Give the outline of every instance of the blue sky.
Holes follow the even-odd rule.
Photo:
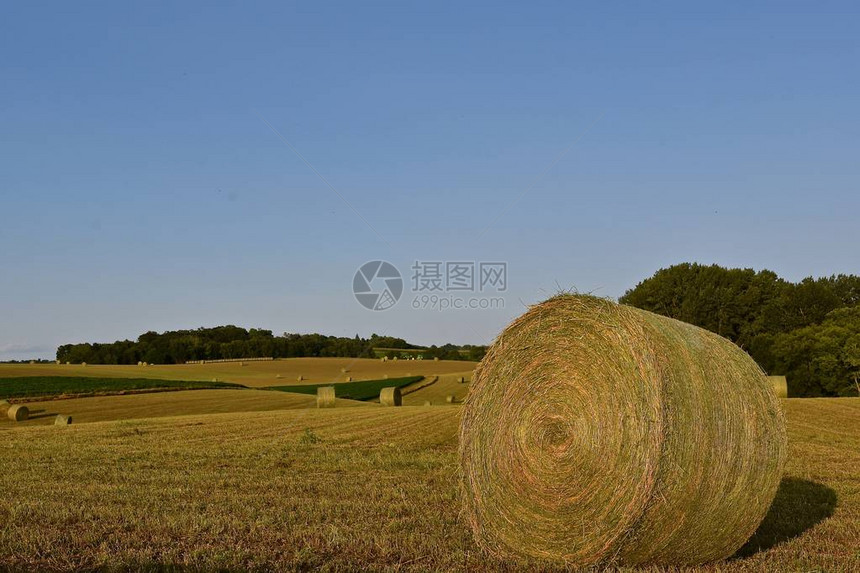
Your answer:
[[[858,175],[860,20],[856,3],[730,2],[703,8],[687,3],[389,3],[385,4],[272,2],[249,8],[241,4],[5,4],[0,14],[0,359],[51,356],[59,343],[134,338],[144,331],[232,324],[284,331],[346,335],[386,333],[421,343],[487,343],[525,307],[564,287],[616,297],[659,268],[685,261],[771,269],[789,279],[860,271]],[[414,260],[507,261],[509,277],[504,309],[437,312],[411,309],[408,274]],[[366,311],[351,296],[352,275],[363,262],[388,259],[406,275],[407,290],[398,305],[384,312]],[[273,126],[338,192],[331,190],[267,125]]]

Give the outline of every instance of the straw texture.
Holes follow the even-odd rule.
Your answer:
[[[317,387],[317,408],[324,408],[335,407],[336,403],[335,396],[335,388],[332,386],[325,387]]]
[[[402,406],[402,394],[399,387],[388,387],[382,389],[380,395],[380,403],[384,406]]]
[[[684,323],[594,297],[562,294],[534,307],[512,323],[493,344],[474,374],[460,424],[460,457],[466,514],[479,545],[499,557],[543,560],[572,566],[661,564],[676,565],[706,563],[731,556],[756,530],[772,501],[781,478],[786,449],[783,414],[763,372],[742,350],[719,336]]]
[[[27,420],[29,417],[29,411],[28,407],[21,405],[13,405],[8,408],[6,413],[8,418],[13,421],[18,422]]]
[[[769,376],[768,378],[774,391],[779,398],[788,398],[788,392],[787,381],[785,376]]]

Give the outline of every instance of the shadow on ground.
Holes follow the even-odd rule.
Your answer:
[[[31,410],[28,418],[32,420],[33,419],[37,419],[48,418],[57,416],[57,413],[47,412],[43,409],[39,410]]]
[[[748,557],[796,537],[833,514],[837,501],[837,495],[833,489],[816,482],[795,478],[783,478],[770,509],[756,532],[740,550],[735,554],[734,558]]]

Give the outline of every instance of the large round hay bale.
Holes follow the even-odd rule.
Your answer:
[[[54,425],[72,425],[72,417],[70,416],[59,414],[55,419]]]
[[[351,376],[347,376],[346,379],[347,383],[348,382],[354,381],[353,380]]]
[[[462,383],[466,383],[466,378],[462,376],[458,378],[458,382],[462,384]]]
[[[300,382],[304,380],[304,377],[301,375],[300,374],[297,378],[297,382],[298,381]]]
[[[317,392],[317,407],[322,408],[335,407],[336,403],[335,390],[334,386],[327,386],[325,387],[318,387]]]
[[[18,422],[27,420],[29,417],[29,411],[28,407],[21,405],[13,405],[8,408],[6,413],[8,418],[13,421]]]
[[[426,406],[432,406],[432,402],[428,400],[429,401],[425,401],[423,405]]]
[[[454,395],[447,395],[446,397],[446,401],[449,405],[450,404],[456,403],[456,396]]]
[[[402,406],[402,395],[399,387],[388,387],[382,389],[380,395],[380,403],[384,406]]]
[[[769,381],[773,390],[778,398],[788,398],[788,392],[787,381],[785,376],[768,376]]]
[[[781,477],[787,447],[782,410],[763,373],[752,359],[728,340],[688,324],[590,296],[561,295],[535,306],[511,324],[495,341],[473,376],[460,425],[460,454],[466,514],[480,546],[501,557],[545,560],[573,567],[654,564],[697,564],[730,557],[754,533],[772,502]]]

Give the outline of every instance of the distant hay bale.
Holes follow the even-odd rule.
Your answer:
[[[446,401],[448,404],[452,404],[456,403],[456,396],[454,395],[447,395],[446,397]]]
[[[346,380],[347,382],[351,382],[353,380],[352,377],[348,376],[347,375]]]
[[[387,356],[382,356],[381,359],[382,362],[386,362],[388,360]]]
[[[87,365],[87,363],[86,362],[82,362],[81,365],[81,366],[86,367]]]
[[[772,387],[778,398],[788,398],[788,392],[787,381],[785,376],[768,376],[769,381]]]
[[[61,365],[61,361],[59,360],[57,360],[55,361],[57,365]]]
[[[72,363],[69,361],[68,361],[64,364],[69,365]]]
[[[217,378],[212,378],[212,382],[218,382],[218,378],[216,377]]]
[[[55,419],[54,425],[72,425],[72,417],[70,416],[59,414]]]
[[[431,406],[432,404],[432,402],[428,400],[429,401],[425,401],[423,405],[426,406]]]
[[[13,405],[8,408],[6,413],[8,418],[13,421],[18,422],[27,420],[29,417],[29,410],[26,406],[20,405]]]
[[[140,361],[136,364],[139,366],[143,366],[145,364],[141,361]]]
[[[300,374],[297,378],[297,382],[298,381],[300,382],[304,380],[304,377],[301,375]]]
[[[458,378],[458,382],[461,383],[466,383],[466,378],[462,376]]]
[[[435,361],[439,361],[439,358],[438,357],[434,357],[433,360]]]
[[[341,373],[345,373],[349,372],[349,369],[345,368],[341,368]]]
[[[549,562],[570,568],[652,565],[684,566],[716,561],[733,555],[757,529],[772,502],[781,478],[787,448],[783,412],[761,369],[743,350],[717,335],[685,323],[591,296],[559,295],[531,308],[503,331],[476,370],[461,418],[459,448],[464,513],[479,546],[498,557]]]
[[[326,408],[335,407],[336,403],[335,390],[334,386],[328,386],[324,387],[318,387],[317,392],[317,408]]]
[[[388,374],[384,374],[383,377],[383,379],[388,379],[389,377],[389,375]]]
[[[281,379],[282,377],[282,375],[280,374],[276,374],[276,379]]]
[[[399,387],[388,387],[382,389],[380,395],[380,403],[384,406],[402,406],[402,395]]]

